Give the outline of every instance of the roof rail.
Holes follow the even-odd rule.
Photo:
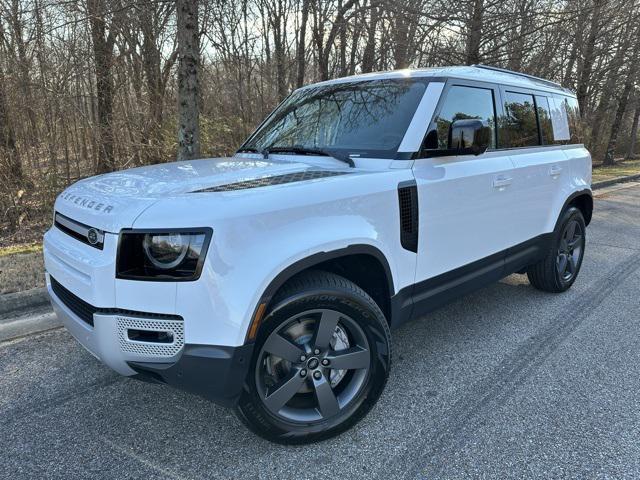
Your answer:
[[[531,79],[536,81],[554,86],[565,90],[565,88],[559,83],[531,75],[502,68],[498,67],[480,64],[473,64],[472,67],[482,68],[483,69],[495,71],[508,74],[515,75]]]

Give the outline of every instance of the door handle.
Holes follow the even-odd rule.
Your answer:
[[[561,174],[562,168],[558,166],[551,166],[549,170],[549,175],[553,177],[556,177],[560,175]]]
[[[503,176],[499,176],[494,178],[492,184],[493,188],[496,188],[501,190],[510,185],[511,185],[513,178],[511,177]]]

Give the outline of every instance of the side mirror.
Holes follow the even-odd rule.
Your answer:
[[[455,151],[460,155],[469,154],[479,155],[485,152],[490,145],[492,133],[491,128],[485,125],[481,120],[475,119],[455,120],[450,126],[448,134],[448,150]]]

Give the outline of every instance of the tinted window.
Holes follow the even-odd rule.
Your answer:
[[[554,143],[567,143],[570,139],[570,135],[566,103],[563,97],[555,96],[553,97],[549,97],[549,104],[551,108],[551,114],[553,130]]]
[[[570,137],[570,143],[575,144],[583,143],[583,136],[581,120],[577,99],[570,97],[565,97],[565,108],[566,106],[568,120]]]
[[[548,97],[536,95],[535,98],[541,134],[542,144],[545,145],[549,145],[554,144],[553,129],[551,114],[551,109],[549,105],[549,101]]]
[[[241,148],[254,148],[259,151],[271,147],[286,147],[327,148],[350,153],[390,158],[394,157],[426,88],[426,82],[410,79],[342,83],[305,88],[295,92],[279,106],[265,123]]]
[[[505,115],[501,127],[501,138],[505,139],[508,147],[520,147],[535,146],[539,145],[538,129],[533,95],[511,92],[505,92]]]
[[[495,115],[493,93],[491,89],[462,86],[453,86],[448,91],[440,112],[435,120],[435,128],[429,132],[424,148],[433,149],[447,149],[449,128],[454,121],[468,119],[478,119],[491,128],[493,133],[490,148],[495,148]]]

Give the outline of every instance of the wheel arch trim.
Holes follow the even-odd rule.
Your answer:
[[[283,269],[271,280],[260,297],[256,305],[248,327],[245,340],[245,344],[253,341],[259,329],[267,307],[275,294],[286,282],[296,275],[302,272],[310,269],[327,261],[355,255],[367,255],[376,259],[381,265],[384,271],[387,282],[387,288],[391,298],[395,293],[393,274],[387,258],[383,252],[375,246],[368,244],[352,244],[343,248],[315,253],[294,262]]]
[[[589,188],[575,191],[568,196],[563,205],[559,213],[554,226],[554,232],[563,213],[577,198],[582,197],[588,198],[590,202],[590,212],[594,211],[593,210],[593,195],[591,189],[587,189]],[[591,215],[587,215],[589,216],[585,216],[585,225],[589,225],[591,219]]]

